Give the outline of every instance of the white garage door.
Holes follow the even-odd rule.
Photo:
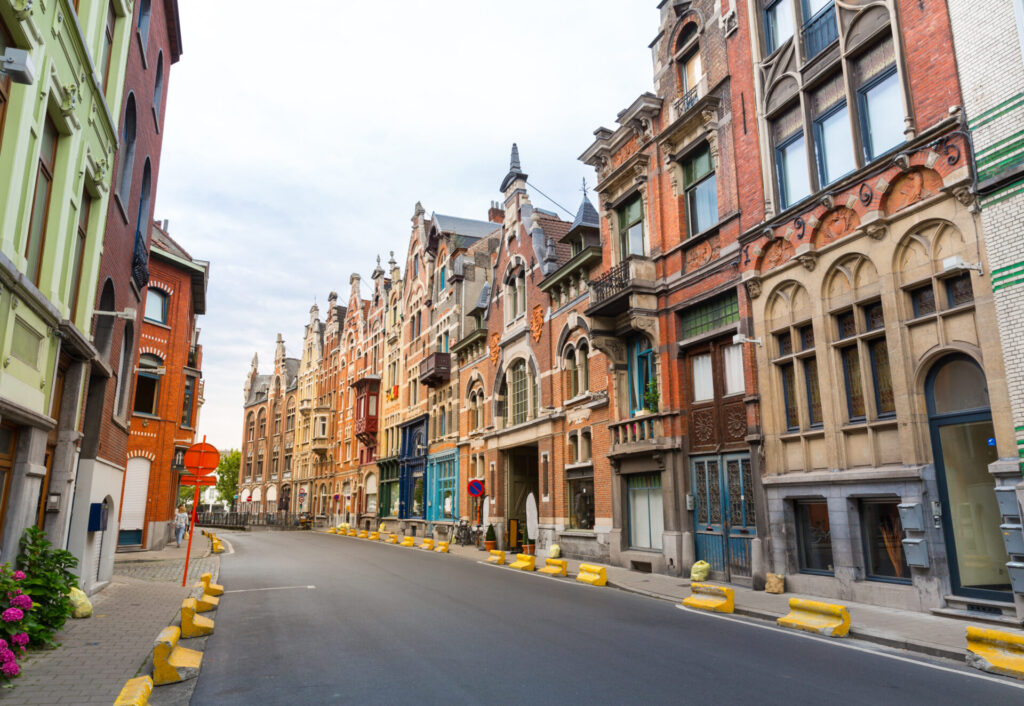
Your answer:
[[[125,478],[120,528],[118,543],[124,545],[141,544],[144,523],[151,463],[148,459],[140,458],[128,459]]]

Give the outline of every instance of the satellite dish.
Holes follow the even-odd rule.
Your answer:
[[[530,539],[536,541],[538,529],[538,510],[535,497],[532,492],[528,496],[526,502],[526,517],[527,531]]]
[[[482,525],[488,526],[489,514],[489,502],[487,496],[484,496],[483,515]]]

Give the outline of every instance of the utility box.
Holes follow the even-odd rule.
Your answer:
[[[90,508],[88,526],[87,532],[106,531],[108,522],[108,512],[106,503],[91,503]]]
[[[1009,573],[1012,589],[1014,593],[1024,594],[1024,562],[1008,562],[1006,565]]]
[[[1002,524],[1000,527],[1007,553],[1010,555],[1024,555],[1024,527],[1020,524]]]
[[[903,531],[925,531],[924,516],[922,505],[919,503],[901,503],[898,506]]]
[[[995,488],[995,492],[1001,516],[1019,517],[1021,513],[1016,494],[1016,489],[1011,486],[1002,486]]]
[[[930,566],[927,546],[927,540],[922,538],[910,538],[902,540],[902,545],[904,549],[904,554],[908,565],[912,567],[927,568]]]

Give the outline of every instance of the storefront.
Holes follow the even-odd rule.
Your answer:
[[[427,471],[426,476],[430,483],[427,501],[427,519],[432,522],[454,522],[458,520],[458,490],[457,486],[459,470],[458,453],[455,449],[447,452],[429,456],[427,462]]]

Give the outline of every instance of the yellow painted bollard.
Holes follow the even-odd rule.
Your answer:
[[[595,565],[581,564],[579,567],[579,572],[576,578],[577,581],[589,584],[595,586],[603,586],[607,585],[606,567]]]
[[[396,534],[390,534],[389,536],[388,543],[395,544],[399,543],[398,542],[398,538]]]
[[[153,684],[158,685],[170,684],[197,677],[199,673],[203,654],[201,652],[183,647],[179,643],[182,633],[180,629],[174,626],[170,626],[162,631],[158,636],[154,644],[152,659],[153,663]]]
[[[368,538],[368,532],[365,530],[360,530],[357,535],[358,538],[364,539]]]
[[[796,598],[789,598],[790,613],[776,620],[778,625],[833,637],[843,637],[848,634],[850,627],[850,615],[845,606]]]
[[[545,561],[545,566],[539,569],[537,572],[552,575],[567,576],[567,561],[562,559],[548,558]]]
[[[419,548],[429,551],[433,549],[434,542],[432,538],[424,538],[422,543]]]
[[[337,529],[333,527],[330,527],[327,531],[327,533],[334,534],[336,535],[337,533]]]
[[[153,679],[147,675],[128,680],[120,692],[114,703],[114,706],[146,706],[153,688]]]
[[[487,563],[499,565],[505,565],[505,559],[506,555],[505,551],[501,550],[489,550],[490,557],[487,559]]]
[[[188,598],[183,601],[181,608],[181,636],[187,638],[199,637],[212,634],[214,630],[214,621],[203,616],[197,614],[197,601],[193,598]]]
[[[439,541],[437,547],[433,551],[441,553],[449,553],[449,542],[445,541]]]
[[[400,546],[407,547],[415,547],[415,538],[412,536],[406,536],[401,540]]]
[[[351,527],[348,531],[348,536],[356,537],[358,534],[357,530]]]
[[[375,541],[379,541],[380,539],[380,533],[375,531],[376,532],[371,532],[369,535],[369,539]]]
[[[524,571],[529,571],[531,572],[535,570],[535,561],[536,557],[534,555],[522,554],[517,554],[516,557],[517,560],[509,565],[509,568]]]
[[[734,589],[700,582],[691,582],[692,595],[682,600],[682,604],[692,608],[723,613],[734,613]]]
[[[214,610],[219,606],[219,598],[205,593],[204,593],[196,599],[196,612],[202,613]]]
[[[221,596],[224,591],[224,587],[221,585],[212,583],[212,574],[208,572],[201,574],[201,582],[204,589],[204,593],[213,596]]]
[[[966,660],[968,665],[987,672],[1024,679],[1024,635],[996,629],[967,626],[967,649]]]

